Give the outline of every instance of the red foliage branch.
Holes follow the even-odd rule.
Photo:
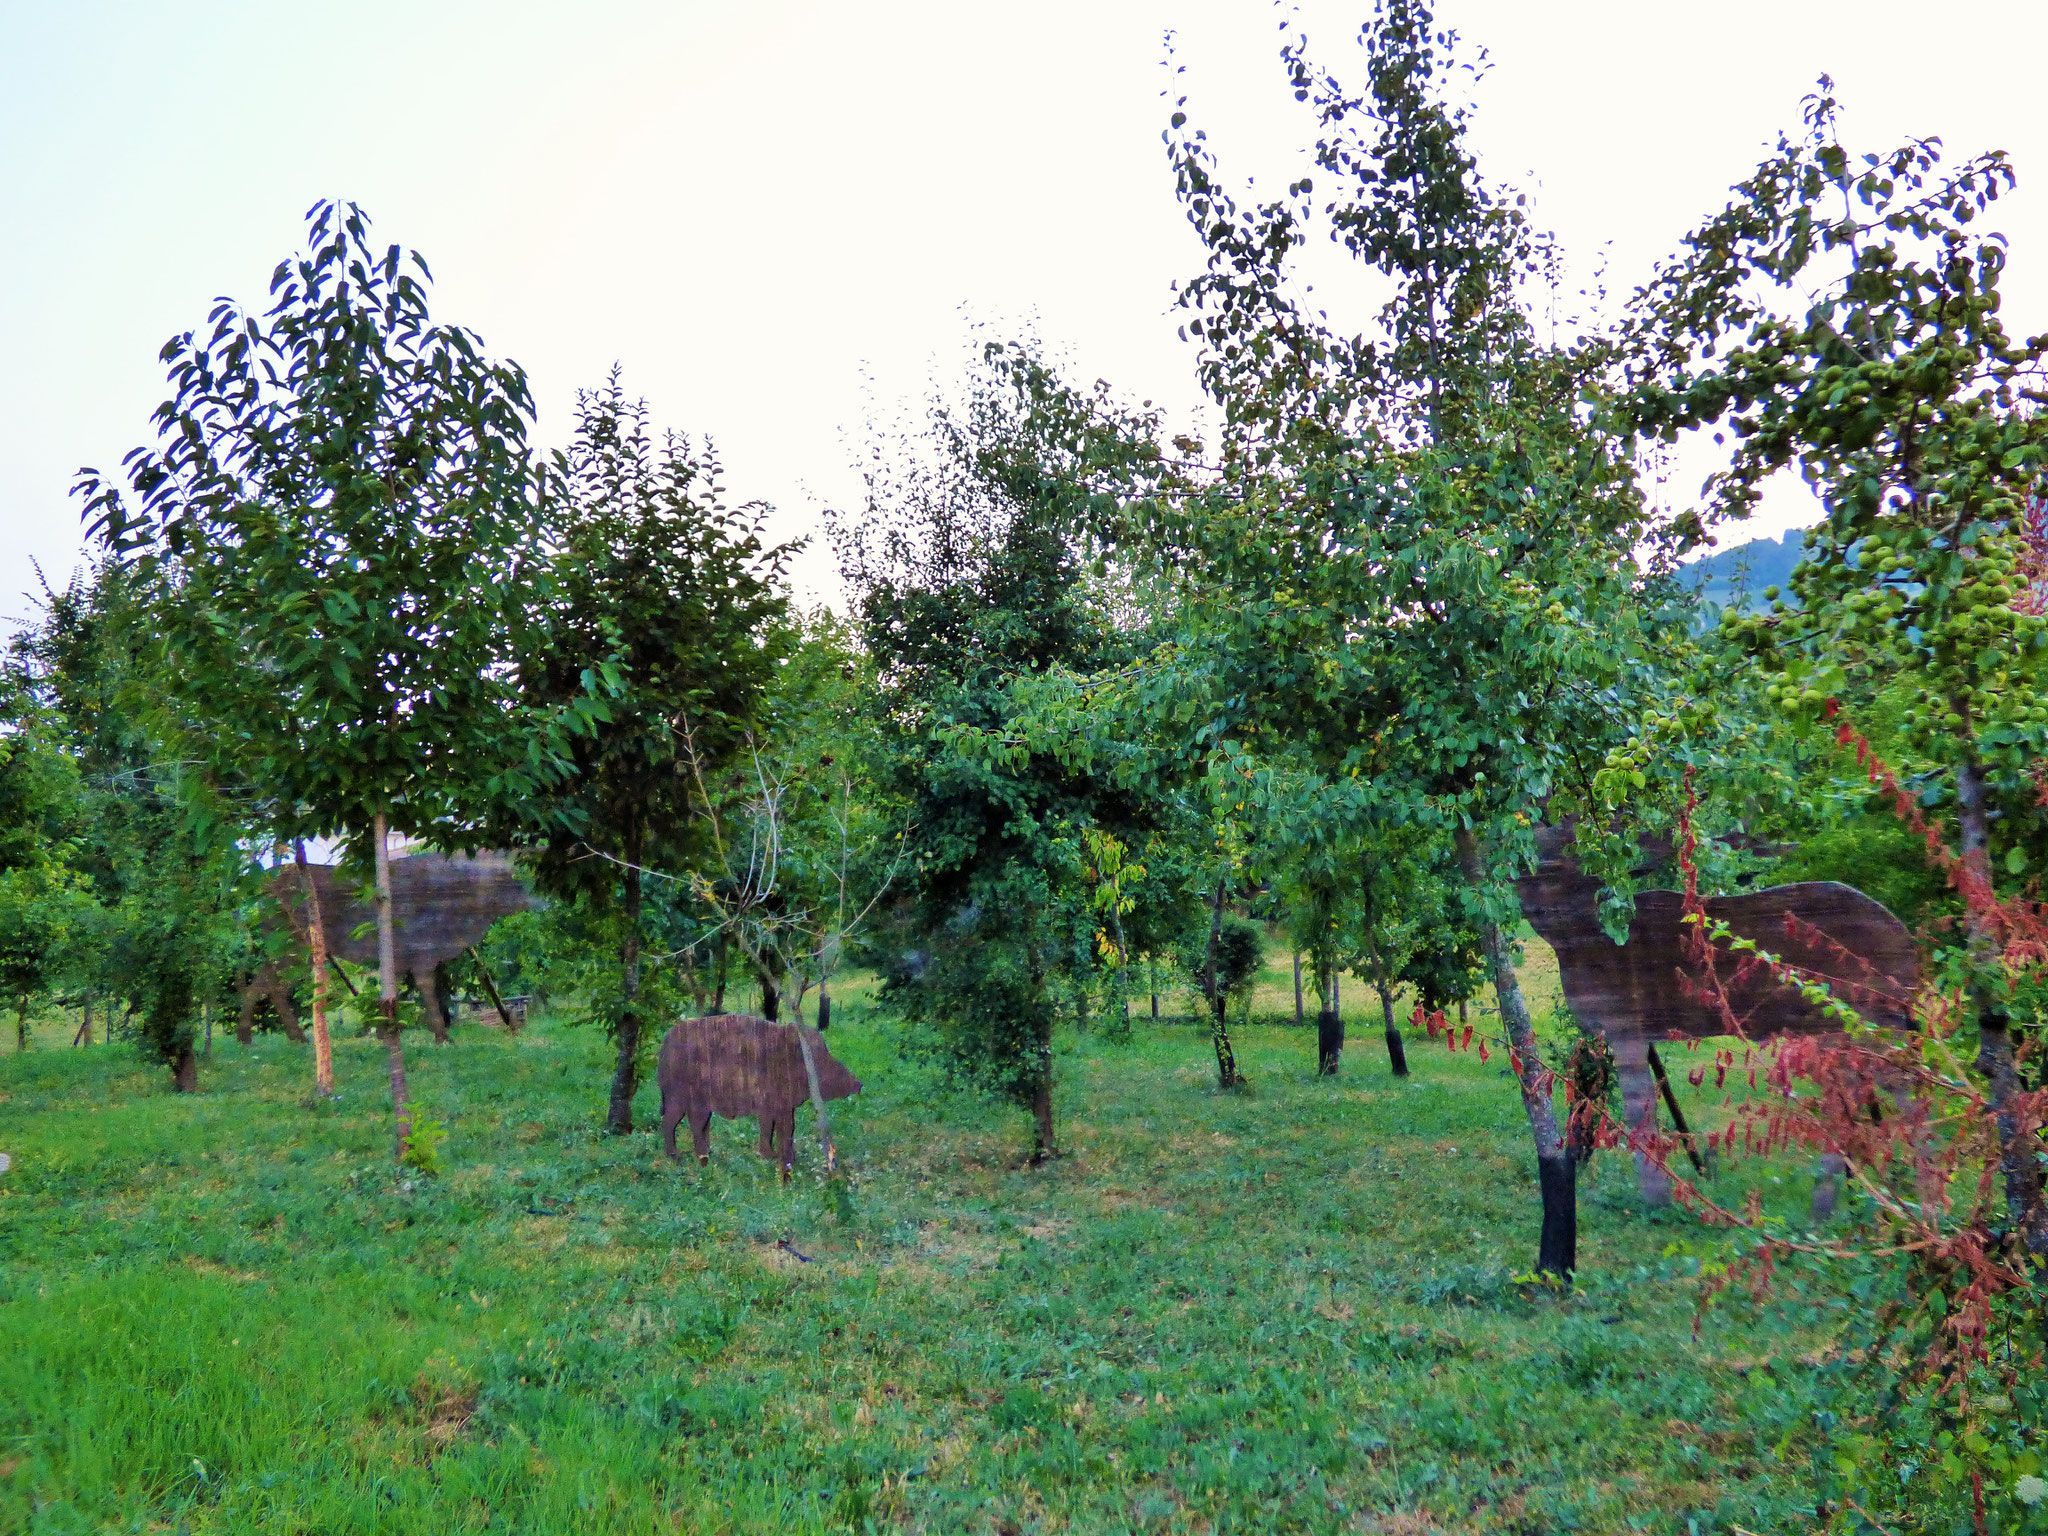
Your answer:
[[[1885,997],[1871,967],[1807,926],[1788,919],[1788,933],[1823,951],[1833,950],[1857,976],[1832,977],[1793,965],[1737,937],[1710,917],[1698,889],[1697,793],[1688,768],[1677,852],[1685,878],[1683,907],[1692,976],[1680,978],[1687,991],[1747,1041],[1728,988],[1764,969],[1787,986],[1827,986],[1826,1003],[1847,1025],[1841,1036],[1782,1039],[1742,1050],[1717,1049],[1712,1066],[1717,1089],[1738,1069],[1765,1094],[1733,1105],[1735,1120],[1706,1138],[1708,1149],[1728,1158],[1802,1148],[1834,1156],[1879,1212],[1875,1238],[1796,1239],[1765,1231],[1757,1194],[1738,1213],[1716,1203],[1671,1165],[1679,1140],[1647,1126],[1626,1139],[1672,1178],[1676,1198],[1711,1224],[1748,1228],[1762,1239],[1746,1259],[1709,1279],[1701,1298],[1702,1313],[1718,1289],[1744,1281],[1760,1295],[1787,1254],[1907,1256],[1949,1298],[1935,1347],[1917,1368],[1960,1391],[1968,1365],[1985,1360],[1997,1299],[2033,1285],[2029,1266],[1997,1228],[1999,1138],[1989,1101],[1943,1047],[1968,1013],[1957,999],[1927,988],[1915,1002],[1920,1030],[1907,1036],[1862,1023],[1854,1006]],[[1986,870],[1953,854],[1869,743],[1844,720],[1835,735],[1891,799],[1902,821],[1923,835],[1932,865],[1947,875],[1973,915],[2000,938],[2001,959],[2011,974],[2039,973],[2048,963],[2048,919],[2037,904],[1998,898]],[[2048,1089],[2021,1096],[2024,1123],[2040,1125]],[[1694,1087],[1703,1086],[1708,1067],[1687,1074]]]

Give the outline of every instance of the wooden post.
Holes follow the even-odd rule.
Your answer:
[[[836,1173],[836,1149],[831,1139],[828,1113],[811,1045],[802,1024],[798,1022],[789,1026],[797,1031],[797,1038],[805,1069],[812,1102],[817,1116],[820,1142],[828,1180]],[[785,1162],[784,1171],[786,1177],[788,1167]]]
[[[1659,1087],[1664,1101],[1672,1116],[1679,1139],[1697,1173],[1704,1177],[1707,1171],[1671,1085],[1664,1066],[1653,1044],[1648,1047],[1648,1063]]]
[[[316,1097],[323,1100],[330,1098],[334,1090],[333,1060],[327,1018],[327,986],[328,954],[317,888],[308,863],[303,839],[294,839],[294,855],[300,879],[307,899],[306,920],[311,959],[313,1034]]]
[[[372,829],[380,984],[378,1032],[385,1044],[395,1123],[395,1157],[402,1162],[410,1145],[411,1119],[400,1029],[397,1016],[398,997],[389,860],[387,819],[382,809],[375,814]]]
[[[501,997],[487,966],[483,962],[476,948],[472,945],[468,951],[475,965],[477,973],[501,1020],[507,1030],[516,1033],[519,1026],[514,1022]]]

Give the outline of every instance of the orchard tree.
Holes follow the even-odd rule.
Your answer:
[[[885,791],[906,818],[906,903],[886,966],[884,998],[925,1029],[925,1040],[950,1068],[1030,1109],[1039,1159],[1058,1153],[1053,1101],[1054,982],[1074,959],[1072,912],[1089,898],[1089,828],[1129,844],[1147,828],[1142,804],[1119,789],[1011,738],[1015,681],[1056,667],[1090,671],[1129,657],[1135,649],[1087,568],[1088,503],[1066,396],[1031,355],[995,348],[964,404],[933,410],[930,435],[895,464],[878,462],[863,519],[833,524],[860,641],[878,680],[876,702],[890,759]]]
[[[131,565],[161,630],[163,671],[195,729],[204,729],[219,776],[245,787],[274,841],[344,832],[374,869],[380,958],[380,1035],[386,1047],[399,1157],[407,1155],[411,1121],[399,1029],[387,841],[393,829],[445,844],[463,844],[496,799],[523,792],[536,767],[552,766],[547,734],[529,732],[508,694],[508,617],[529,577],[537,515],[526,433],[533,409],[521,370],[487,360],[475,335],[430,318],[427,264],[415,253],[371,247],[368,218],[353,204],[319,203],[309,212],[307,251],[277,266],[265,312],[218,300],[205,329],[176,336],[162,349],[173,393],[155,412],[158,444],[127,456],[124,488],[92,469],[78,483],[92,532]],[[324,1035],[324,975],[315,971],[315,1027]]]
[[[130,1033],[148,1057],[167,1068],[177,1091],[196,1090],[201,1010],[224,1003],[248,954],[241,921],[254,876],[242,817],[153,728],[169,715],[163,681],[153,666],[149,616],[137,609],[125,571],[108,562],[57,591],[45,586],[41,613],[9,643],[5,675],[18,729],[7,744],[34,757],[13,756],[0,771],[0,793],[11,801],[0,821],[16,831],[0,841],[0,923],[11,964],[19,965],[23,919],[42,939],[39,982],[83,993],[87,1009],[103,1001],[108,1038]],[[31,816],[18,791],[39,782],[59,820]],[[42,855],[26,865],[13,851],[23,838],[45,842]],[[33,762],[41,766],[25,780],[19,773]]]
[[[1410,828],[1453,845],[1462,903],[1494,983],[1537,1158],[1544,1213],[1537,1268],[1560,1277],[1575,1268],[1575,1159],[1564,1141],[1513,962],[1511,877],[1528,857],[1533,820],[1582,794],[1655,676],[1637,604],[1634,549],[1652,528],[1635,480],[1632,439],[1585,409],[1607,366],[1599,346],[1542,342],[1522,289],[1549,255],[1513,199],[1483,182],[1466,142],[1466,114],[1444,101],[1456,45],[1416,0],[1387,0],[1365,31],[1367,89],[1356,96],[1312,63],[1299,40],[1282,50],[1292,87],[1318,116],[1317,173],[1332,184],[1319,218],[1333,239],[1392,286],[1372,338],[1345,338],[1297,301],[1288,266],[1317,220],[1315,176],[1248,211],[1223,190],[1208,142],[1177,112],[1167,142],[1184,205],[1210,256],[1205,270],[1181,290],[1204,384],[1223,416],[1216,449],[1189,443],[1160,494],[1128,508],[1124,524],[1161,565],[1184,571],[1185,635],[1153,668],[1090,690],[1090,707],[1163,722],[1199,722],[1218,770],[1256,797],[1304,766],[1320,776],[1319,810],[1341,829]]]
[[[65,979],[88,899],[71,865],[79,796],[75,763],[54,745],[30,695],[10,687],[0,739],[0,997],[14,1006],[17,1051],[28,1050],[31,1003]]]
[[[699,789],[746,760],[753,724],[791,644],[788,603],[780,588],[793,545],[767,547],[762,534],[765,506],[727,504],[716,457],[673,432],[658,442],[648,427],[646,404],[625,399],[616,371],[603,389],[579,395],[575,440],[553,466],[550,514],[554,552],[546,595],[522,630],[515,676],[526,708],[565,721],[560,763],[533,798],[502,807],[496,821],[506,837],[536,844],[530,867],[541,890],[580,905],[615,931],[616,983],[594,990],[594,1001],[617,1047],[606,1126],[614,1134],[630,1133],[641,1052],[645,882],[649,868],[670,877],[710,861],[714,834],[699,805]]]
[[[1720,215],[1703,226],[1639,299],[1636,399],[1644,431],[1662,437],[1709,424],[1735,440],[1728,468],[1711,483],[1710,518],[1741,518],[1753,507],[1766,477],[1795,465],[1826,509],[1785,594],[1769,588],[1765,613],[1723,612],[1721,633],[1769,673],[1768,700],[1796,720],[1817,721],[1853,693],[1904,696],[1903,744],[1925,767],[1919,805],[1953,820],[1968,944],[1953,960],[1974,1004],[1979,1066],[1999,1120],[2007,1215],[2033,1254],[2048,1258],[2048,1207],[2037,1149],[2039,1114],[2025,1111],[2014,1040],[2015,983],[1995,890],[2048,872],[2048,826],[2038,769],[2048,739],[2048,519],[2041,501],[2048,434],[2048,336],[2013,337],[2000,318],[2006,242],[1978,222],[2014,177],[2004,155],[1991,153],[1945,171],[1935,141],[1915,141],[1885,155],[1854,155],[1841,144],[1825,79],[1798,142],[1785,140]]]

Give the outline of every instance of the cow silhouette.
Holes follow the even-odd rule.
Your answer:
[[[727,1014],[680,1021],[667,1034],[659,1052],[657,1078],[661,1096],[664,1146],[669,1157],[678,1157],[676,1127],[687,1119],[699,1163],[709,1161],[709,1121],[714,1114],[729,1118],[753,1116],[759,1121],[759,1155],[779,1162],[786,1176],[792,1163],[795,1111],[812,1096],[797,1031],[809,1045],[824,1100],[838,1100],[861,1092],[863,1083],[832,1057],[819,1032],[806,1026],[780,1024],[754,1016]]]
[[[422,996],[426,1018],[437,1042],[448,1040],[449,1013],[440,985],[439,969],[481,940],[501,917],[540,905],[503,854],[454,855],[422,851],[390,862],[395,958],[400,980],[409,978]],[[309,864],[306,869],[316,889],[328,954],[371,968],[378,964],[374,903],[333,865]],[[285,962],[294,969],[309,962],[307,905],[299,868],[287,863],[273,874],[269,888],[286,915],[295,943]],[[244,1032],[260,997],[270,997],[289,1036],[299,1038],[296,1012],[278,962],[265,961],[244,987],[241,1001]]]
[[[1627,1122],[1635,1131],[1654,1126],[1658,1090],[1649,1055],[1658,1039],[1706,1039],[1731,1033],[1720,1009],[1701,996],[1702,974],[1687,950],[1691,931],[1683,920],[1683,896],[1671,890],[1640,892],[1625,942],[1614,944],[1597,921],[1598,878],[1583,873],[1571,852],[1572,827],[1558,824],[1537,829],[1538,865],[1516,883],[1524,916],[1557,954],[1564,998],[1581,1024],[1605,1037],[1616,1061]],[[1910,1028],[1910,1003],[1918,984],[1918,952],[1904,924],[1879,902],[1847,885],[1811,881],[1703,900],[1706,915],[1818,980],[1875,1025]],[[1733,1014],[1750,1040],[1838,1033],[1838,1026],[1793,987],[1723,951],[1716,966]],[[1659,1204],[1669,1198],[1669,1177],[1639,1152],[1639,1182],[1645,1199]],[[1645,838],[1642,847],[1645,872],[1669,858],[1669,845]],[[1834,1168],[1829,1164],[1814,1200],[1817,1214],[1832,1208]]]

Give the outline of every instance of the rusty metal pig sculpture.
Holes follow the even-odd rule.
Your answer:
[[[760,1126],[759,1153],[779,1161],[786,1174],[791,1164],[796,1109],[812,1097],[797,1032],[800,1028],[811,1052],[823,1096],[828,1102],[860,1093],[863,1084],[831,1055],[817,1030],[745,1015],[727,1014],[681,1021],[669,1031],[659,1052],[657,1078],[661,1096],[664,1145],[668,1156],[679,1157],[675,1131],[687,1119],[699,1162],[709,1160],[708,1123],[714,1114],[730,1118],[756,1116]]]

